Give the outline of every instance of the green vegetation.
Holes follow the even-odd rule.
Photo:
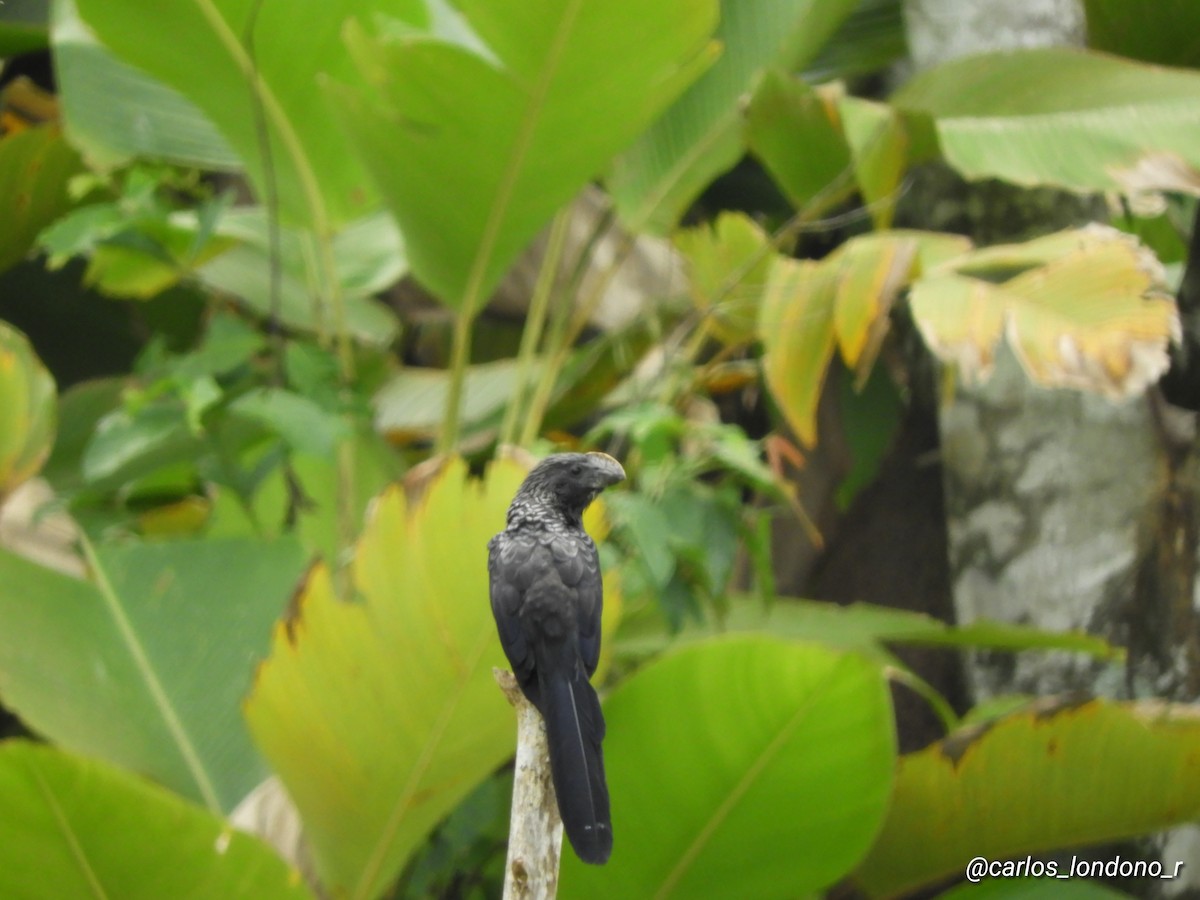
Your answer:
[[[1200,70],[1146,63],[1170,34],[1149,10],[1127,58],[1110,17],[1101,52],[1060,49],[968,58],[920,75],[891,97],[855,96],[856,78],[902,53],[894,4],[883,2],[373,0],[303,5],[226,0],[148,5],[127,0],[55,0],[49,29],[0,28],[0,56],[47,45],[56,63],[61,117],[0,138],[0,267],[134,308],[142,332],[133,363],[60,389],[22,333],[0,321],[0,504],[39,473],[75,526],[67,542],[80,578],[0,547],[0,699],[38,739],[0,742],[0,896],[310,898],[313,879],[336,898],[499,895],[513,721],[490,671],[503,661],[487,605],[486,550],[531,454],[566,443],[605,448],[625,460],[632,482],[591,512],[606,569],[605,716],[616,851],[604,869],[564,860],[562,897],[799,897],[846,885],[880,897],[946,883],[975,855],[1003,858],[1143,834],[1200,816],[1200,719],[1170,704],[1020,702],[970,726],[890,650],[896,644],[1120,656],[1102,640],[986,622],[957,628],[923,615],[861,604],[841,608],[776,595],[770,519],[807,513],[781,463],[820,441],[819,399],[831,372],[862,389],[849,440],[862,449],[848,491],[870,480],[903,394],[880,361],[893,317],[906,315],[929,351],[965,382],[987,379],[1002,340],[1036,383],[1117,398],[1140,394],[1162,374],[1179,319],[1168,292],[1184,252],[1174,225],[1200,168]],[[979,249],[964,235],[891,228],[906,172],[936,159],[965,176],[1090,192],[1167,192],[1166,211]],[[237,805],[266,778],[278,779],[293,803],[272,816],[302,827],[307,850],[285,864],[268,844],[226,824]],[[898,755],[888,680],[918,690],[953,734],[922,752]],[[709,216],[714,182],[747,159],[770,181],[771,201]],[[521,316],[488,318],[489,299],[542,234]],[[623,263],[658,259],[623,318],[598,315]],[[380,299],[406,274],[425,290],[424,304]],[[757,425],[720,404],[757,391]],[[86,321],[61,321],[61,340],[95,344]],[[834,235],[821,254],[804,251],[814,228]],[[573,201],[604,195],[591,221]]]

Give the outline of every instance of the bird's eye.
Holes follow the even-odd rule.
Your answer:
[[[571,465],[570,471],[572,475],[577,476],[582,473],[582,467],[580,463],[575,463]]]

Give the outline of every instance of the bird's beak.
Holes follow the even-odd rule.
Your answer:
[[[625,470],[617,460],[609,455],[599,451],[592,451],[586,454],[595,465],[597,473],[603,487],[607,487],[625,480],[626,476]]]

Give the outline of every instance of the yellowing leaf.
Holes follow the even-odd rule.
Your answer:
[[[959,873],[973,856],[1002,860],[1050,849],[1096,843],[1154,831],[1200,816],[1200,717],[1192,707],[1149,702],[1129,705],[1096,699],[1082,704],[1033,707],[988,724],[963,730],[926,749],[901,758],[890,809],[883,829],[855,877],[868,894],[893,896]]]
[[[378,897],[434,826],[514,750],[514,715],[493,680],[492,667],[506,665],[494,627],[488,596],[486,541],[504,527],[506,509],[526,470],[510,460],[493,463],[484,482],[468,480],[465,463],[455,459],[431,478],[416,499],[394,486],[376,500],[357,548],[349,576],[357,597],[352,602],[339,597],[328,569],[315,567],[299,597],[297,617],[276,627],[271,656],[261,669],[245,711],[253,736],[285,785],[301,816],[322,877],[337,897]]]
[[[909,281],[917,250],[917,240],[907,237],[883,235],[865,237],[847,243],[842,251],[842,272],[834,318],[840,353],[849,366],[869,369],[887,326],[887,316],[898,293]]]
[[[834,350],[833,307],[836,291],[836,269],[827,263],[778,259],[772,269],[760,316],[760,336],[764,344],[763,368],[765,380],[789,425],[804,444],[812,445],[816,437],[816,411],[822,383]]]
[[[910,293],[910,305],[919,328],[929,348],[940,358],[954,363],[967,381],[986,379],[994,367],[996,345],[1004,332],[1005,308],[1003,289],[980,280],[953,273],[939,273],[920,280]],[[1012,303],[1019,302],[1019,298],[1012,297]]]
[[[888,312],[897,294],[910,280],[924,236],[918,233],[894,232],[851,240],[821,262],[778,259],[771,272],[759,320],[760,336],[764,345],[763,367],[766,381],[790,426],[803,443],[811,445],[816,439],[816,412],[821,386],[836,343],[847,365],[866,375],[886,329]]]
[[[719,339],[729,344],[741,343],[752,339],[759,305],[774,256],[769,236],[745,214],[728,212],[720,214],[715,223],[681,231],[675,239],[676,246],[686,261],[692,299],[696,308],[707,315],[706,324]]]
[[[54,381],[37,356],[25,336],[4,322],[0,322],[0,502],[18,486],[37,473],[51,450],[56,430],[56,389]]]
[[[43,124],[5,137],[0,144],[0,209],[4,209],[4,226],[0,230],[0,270],[7,269],[25,257],[40,231],[71,208],[72,202],[67,193],[66,182],[82,168],[78,153],[64,140],[57,125]]]
[[[1062,232],[1022,245],[991,248],[963,256],[913,285],[910,303],[918,327],[934,354],[957,365],[967,383],[984,381],[991,374],[997,341],[1004,333],[1030,378],[1041,386],[1083,389],[1115,400],[1139,394],[1166,370],[1168,341],[1178,336],[1180,326],[1174,302],[1162,292],[1163,270],[1153,255],[1133,238],[1101,225],[1078,230]]]

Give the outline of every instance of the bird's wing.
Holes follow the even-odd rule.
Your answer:
[[[534,658],[527,641],[518,615],[524,594],[520,581],[522,571],[536,548],[535,542],[528,538],[504,532],[495,536],[489,543],[489,555],[488,564],[491,605],[502,647],[519,682],[524,685],[533,676]]]
[[[579,649],[582,661],[589,677],[593,674],[598,663],[601,637],[600,630],[602,610],[602,583],[597,549],[588,536],[568,535],[556,537],[552,545],[552,550],[559,575],[563,582],[575,592]]]

